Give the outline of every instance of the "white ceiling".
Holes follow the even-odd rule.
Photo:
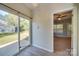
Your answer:
[[[27,5],[23,3],[5,3],[3,4],[7,6],[20,12],[31,17],[32,17],[32,13],[31,6],[30,4]],[[30,5],[30,6],[29,7],[29,5]],[[29,8],[30,8],[30,9],[29,10]]]
[[[40,5],[36,3],[24,3],[24,5],[32,10],[38,7]]]

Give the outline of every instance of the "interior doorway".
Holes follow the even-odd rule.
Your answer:
[[[71,49],[72,47],[71,46],[72,42],[71,44],[72,40],[71,42],[72,38],[72,10],[70,10],[68,11],[62,12],[54,14],[54,52],[59,52],[63,51],[64,52],[65,51],[69,53],[71,53]]]

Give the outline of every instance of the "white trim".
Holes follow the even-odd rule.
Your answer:
[[[54,30],[53,26],[54,24],[53,17],[53,13],[51,13],[51,19],[52,17],[51,22],[51,26],[52,24],[51,30],[52,34],[51,32],[52,38],[51,37],[52,41],[52,49],[54,53],[54,36],[53,32],[54,34],[53,28]]]
[[[73,52],[73,56],[77,56],[77,51],[78,53],[77,48],[77,28],[78,30],[77,25],[77,21],[78,23],[77,18],[77,8],[74,4],[73,12],[71,13],[73,14],[72,21],[72,33],[73,31],[72,36],[72,44]]]

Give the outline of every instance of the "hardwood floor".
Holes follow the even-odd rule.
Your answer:
[[[30,47],[29,47],[25,49],[16,56],[69,56],[66,51],[57,52],[55,53],[51,52],[51,53],[42,49],[32,46]]]
[[[54,48],[55,52],[60,51],[65,51],[67,49],[71,49],[71,37],[54,37]]]

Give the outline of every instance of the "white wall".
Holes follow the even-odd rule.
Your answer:
[[[63,3],[64,4],[58,3],[59,4],[56,3],[54,4],[40,4],[40,6],[33,11],[33,35],[32,33],[33,37],[33,45],[41,48],[46,50],[50,52],[53,52],[53,30],[52,25],[53,27],[52,23],[53,25],[53,13],[60,12],[64,10],[68,10],[73,8],[72,4],[65,3],[67,4]]]

